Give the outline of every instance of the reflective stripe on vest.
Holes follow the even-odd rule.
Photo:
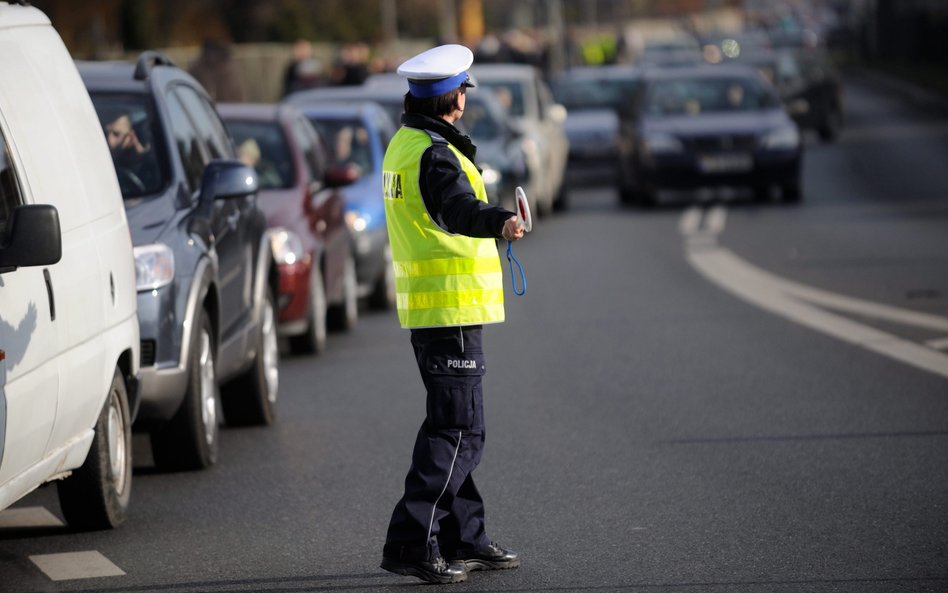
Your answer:
[[[401,326],[407,328],[434,327],[496,323],[504,320],[502,267],[494,240],[455,235],[444,230],[431,220],[421,195],[419,181],[419,166],[424,151],[433,144],[432,137],[425,131],[402,126],[393,138],[386,152],[383,164],[383,175],[386,216],[396,284],[396,305]],[[487,202],[484,185],[476,166],[451,144],[446,143],[458,159],[479,200]]]

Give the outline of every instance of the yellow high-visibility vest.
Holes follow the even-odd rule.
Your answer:
[[[419,180],[421,156],[434,141],[427,131],[403,126],[391,140],[383,161],[383,180],[386,217],[396,282],[397,310],[401,327],[412,328],[476,325],[504,322],[502,267],[494,240],[451,234],[432,221],[421,194]],[[457,157],[479,200],[487,202],[484,183],[476,167],[464,154],[445,141]]]

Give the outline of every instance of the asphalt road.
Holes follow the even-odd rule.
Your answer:
[[[870,592],[948,591],[948,232],[948,112],[856,79],[847,88],[849,119],[841,142],[827,146],[808,140],[803,204],[795,206],[722,200],[650,210],[620,209],[611,189],[576,190],[570,212],[538,221],[533,234],[515,247],[529,280],[525,297],[507,296],[507,323],[485,330],[487,448],[476,478],[487,503],[489,535],[521,553],[524,565],[516,571],[476,574],[452,591]],[[278,423],[269,429],[223,429],[220,465],[203,472],[160,474],[151,469],[145,448],[138,448],[131,514],[125,526],[113,532],[74,533],[55,525],[59,511],[53,488],[40,489],[0,516],[0,591],[207,592],[401,591],[419,582],[378,569],[384,532],[408,465],[414,436],[424,412],[424,395],[408,340],[392,314],[366,314],[351,334],[333,336],[325,356],[282,361]],[[100,567],[123,575],[53,581],[39,566],[81,571]]]

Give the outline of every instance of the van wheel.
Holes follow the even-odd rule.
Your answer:
[[[107,529],[116,527],[125,521],[129,504],[132,476],[131,426],[127,392],[122,372],[117,368],[114,374],[107,399],[94,427],[94,435],[89,452],[82,466],[66,479],[58,482],[58,491],[61,509],[66,520],[72,527],[83,529]]]
[[[273,424],[279,384],[279,350],[276,326],[276,315],[272,293],[268,289],[263,306],[262,317],[256,331],[255,342],[256,355],[250,369],[223,387],[222,405],[225,419],[229,425],[269,425]]]
[[[173,418],[162,427],[151,434],[151,443],[156,467],[165,470],[203,469],[217,463],[219,447],[219,430],[218,411],[220,397],[216,377],[213,329],[205,312],[199,310],[195,325],[198,329],[193,339],[190,352],[188,388],[181,406]]]
[[[339,331],[350,331],[356,326],[358,318],[358,282],[355,265],[355,260],[351,252],[347,256],[344,266],[343,280],[343,301],[330,307],[328,314],[328,322],[330,330]]]
[[[325,351],[327,343],[327,337],[326,316],[327,308],[325,290],[321,273],[315,265],[311,271],[310,294],[310,305],[306,331],[303,334],[289,337],[290,350],[294,354],[318,354]]]

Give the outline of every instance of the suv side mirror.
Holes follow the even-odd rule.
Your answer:
[[[212,160],[206,167],[203,174],[201,192],[201,199],[211,201],[215,200],[244,197],[256,193],[258,189],[258,178],[254,169],[236,160]]]
[[[57,263],[61,258],[62,253],[60,224],[56,207],[49,205],[21,205],[14,209],[9,222],[9,231],[5,240],[0,243],[0,273],[12,271],[18,267],[50,265]]]

